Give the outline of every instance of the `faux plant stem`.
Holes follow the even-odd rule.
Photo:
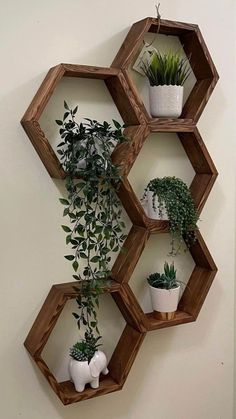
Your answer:
[[[65,113],[62,121],[56,121],[60,127],[60,133],[62,141],[58,146],[58,151],[63,168],[67,172],[66,186],[68,194],[68,199],[61,199],[61,203],[66,206],[63,215],[68,216],[72,227],[64,225],[62,227],[67,234],[66,243],[71,246],[74,253],[65,256],[72,264],[75,273],[72,277],[80,282],[80,291],[76,300],[78,305],[78,313],[73,313],[79,328],[83,324],[87,329],[89,334],[94,328],[99,334],[96,308],[100,305],[98,297],[102,290],[102,286],[109,276],[110,272],[109,264],[111,260],[110,252],[118,252],[122,246],[125,238],[123,231],[125,225],[121,218],[121,205],[113,186],[120,181],[119,167],[115,166],[111,160],[111,152],[115,145],[127,140],[123,133],[123,128],[118,122],[114,121],[114,128],[105,121],[101,124],[95,120],[87,119],[85,123],[79,124],[75,122],[75,115],[77,111],[77,107],[72,111],[65,102]],[[82,270],[81,261],[86,261],[86,265]]]

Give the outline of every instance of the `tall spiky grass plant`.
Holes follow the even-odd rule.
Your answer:
[[[191,73],[191,69],[188,62],[188,58],[182,58],[179,53],[170,51],[167,53],[162,54],[157,51],[151,52],[151,58],[150,62],[142,62],[141,68],[144,73],[148,79],[151,86],[175,85],[183,86],[185,82]]]

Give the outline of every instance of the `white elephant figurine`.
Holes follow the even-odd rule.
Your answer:
[[[99,350],[95,352],[94,357],[90,360],[90,364],[88,361],[78,361],[72,358],[70,359],[69,364],[69,372],[71,380],[74,384],[75,388],[77,392],[82,392],[84,389],[86,384],[89,383],[91,387],[95,389],[99,387],[99,378],[101,371],[105,375],[109,373],[107,366],[107,360],[106,355],[101,351]]]

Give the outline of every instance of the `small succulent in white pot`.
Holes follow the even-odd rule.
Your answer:
[[[178,306],[180,291],[180,284],[177,280],[176,275],[176,270],[174,266],[174,261],[170,265],[165,261],[164,268],[164,273],[154,273],[150,275],[147,279],[149,286],[152,304],[155,315],[159,318],[166,319],[168,320],[173,319]]]
[[[183,86],[190,74],[191,70],[187,58],[182,58],[176,51],[175,53],[170,51],[168,53],[162,54],[156,50],[151,52],[151,57],[149,61],[143,62],[141,67],[143,72],[148,79],[150,84],[149,88],[150,112],[153,117],[162,117],[177,118],[182,114],[183,100]]]
[[[99,336],[95,338],[92,332],[85,332],[85,338],[79,342],[75,343],[70,350],[70,354],[71,358],[69,362],[69,373],[71,380],[74,384],[75,388],[77,392],[81,392],[85,389],[85,385],[89,383],[91,387],[95,389],[99,387],[99,378],[101,371],[104,375],[108,374],[107,363],[106,355],[102,351],[98,350],[99,345],[98,342],[101,337]]]

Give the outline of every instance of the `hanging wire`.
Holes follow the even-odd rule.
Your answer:
[[[156,11],[157,17],[156,15],[157,23],[157,29],[153,39],[150,44],[147,44],[143,39],[143,42],[146,48],[149,48],[154,42],[156,38],[156,36],[159,32],[160,31],[161,19],[161,15],[159,10],[160,8],[160,3],[157,4],[159,5],[155,5]]]

